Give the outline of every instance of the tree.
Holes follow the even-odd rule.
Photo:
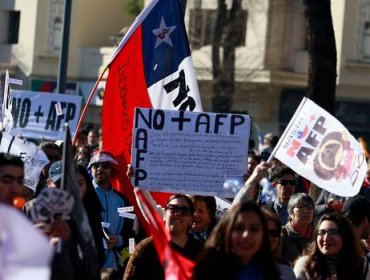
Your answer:
[[[242,25],[240,21],[243,20],[241,2],[241,0],[233,0],[232,5],[230,10],[227,10],[225,0],[218,0],[218,8],[216,14],[216,18],[212,32],[212,69],[213,81],[212,85],[213,93],[212,106],[214,112],[230,112],[233,104],[233,97],[235,90],[235,81],[234,77],[235,69],[235,51],[237,44],[240,40]],[[223,50],[221,60],[221,46]]]
[[[306,21],[307,37],[309,56],[308,97],[327,111],[334,115],[335,113],[335,101],[336,79],[336,65],[337,61],[335,39],[330,8],[331,0],[304,0]]]

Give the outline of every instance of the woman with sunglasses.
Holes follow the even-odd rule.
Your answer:
[[[278,267],[280,274],[280,280],[289,280],[296,279],[292,268],[289,262],[284,259],[281,255],[281,223],[277,214],[273,211],[269,209],[262,208],[262,210],[267,222],[267,226],[269,237],[271,248],[276,258],[278,263]]]
[[[314,213],[314,202],[312,198],[308,195],[304,193],[299,193],[293,195],[288,202],[287,209],[289,217],[287,224],[282,227],[282,257],[288,261],[293,264],[296,258],[300,255],[310,242],[311,242],[314,228],[313,229]]]
[[[194,207],[192,201],[187,195],[181,194],[172,195],[166,204],[164,214],[164,223],[170,234],[171,238],[171,244],[172,248],[188,259],[195,260],[203,248],[203,245],[201,241],[197,240],[189,233],[193,222]],[[136,247],[128,263],[123,279],[147,280],[148,279],[155,280],[160,279],[164,279],[164,271],[161,265],[153,244],[153,240],[150,236],[149,238],[142,240]]]
[[[199,280],[208,279],[217,280],[226,279],[230,280],[237,279],[271,280],[280,279],[278,268],[270,244],[268,233],[266,220],[259,206],[253,202],[249,201],[244,201],[233,206],[215,227],[205,244],[205,251],[201,258],[196,265],[193,272],[193,279]]]
[[[346,218],[335,212],[331,212],[323,215],[318,222],[315,232],[314,242],[309,247],[306,255],[301,256],[295,263],[294,271],[298,280],[325,279],[356,279],[360,280],[364,279],[369,280],[370,276],[369,266],[366,258],[362,256],[358,241],[354,235],[351,226]]]

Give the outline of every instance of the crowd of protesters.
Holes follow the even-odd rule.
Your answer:
[[[164,224],[169,233],[172,250],[195,262],[192,279],[356,279],[370,279],[369,263],[370,259],[370,207],[369,174],[366,178],[359,194],[351,198],[339,197],[326,191],[313,195],[315,186],[275,159],[270,163],[265,163],[278,139],[275,135],[267,134],[262,148],[256,150],[250,147],[244,185],[235,196],[229,209],[221,218],[217,214],[217,203],[214,197],[180,194],[172,195],[162,209]],[[110,153],[100,149],[101,138],[98,130],[81,131],[73,148],[76,171],[75,177],[79,187],[79,197],[86,213],[89,226],[92,232],[96,267],[91,268],[76,230],[77,225],[69,218],[55,217],[45,222],[34,218],[40,209],[40,201],[52,195],[63,196],[55,192],[61,185],[63,160],[61,142],[42,142],[39,146],[50,161],[43,169],[35,193],[23,185],[24,171],[23,162],[17,157],[0,152],[0,279],[7,279],[7,275],[25,275],[30,279],[165,279],[165,272],[153,243],[153,238],[147,235],[137,220],[120,215],[117,210],[131,206],[127,198],[113,188],[112,181],[119,170],[117,159]],[[26,230],[21,238],[9,217],[20,220],[19,224]],[[66,196],[64,208],[68,208],[70,198]]]

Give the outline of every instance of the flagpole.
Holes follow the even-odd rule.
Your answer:
[[[74,136],[72,143],[74,145],[77,139],[80,127],[84,119],[87,112],[87,109],[90,104],[91,100],[93,97],[97,87],[103,76],[108,68],[107,66],[106,66],[100,75],[93,88],[91,92],[90,93],[83,110],[81,114],[80,118],[78,122]]]
[[[64,125],[64,137],[63,142],[62,161],[62,170],[61,183],[60,187],[62,190],[66,190],[65,182],[66,174],[66,167],[67,161],[66,162],[67,149],[67,145],[69,129],[69,125],[67,121]]]
[[[299,114],[301,109],[304,105],[306,103],[307,99],[308,98],[304,97],[303,98],[296,111],[293,116],[288,125],[281,136],[277,144],[273,150],[270,156],[267,161],[268,164],[270,164],[273,158],[274,158],[277,151],[281,145],[286,135],[290,130],[291,127],[294,123]]]

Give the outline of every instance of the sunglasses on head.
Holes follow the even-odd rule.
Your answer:
[[[268,232],[271,237],[276,237],[274,238],[280,237],[281,233],[281,230],[279,229],[269,229]]]
[[[182,215],[191,215],[190,208],[185,206],[180,206],[172,204],[168,204],[165,208],[165,210],[167,210],[174,214],[178,213]]]
[[[111,167],[109,166],[111,166],[109,162],[98,162],[100,163],[95,163],[91,165],[91,167],[96,169],[101,166],[102,168],[107,169]]]
[[[287,185],[291,186],[295,186],[296,182],[297,181],[293,180],[279,179],[281,180],[277,180],[277,184],[278,183],[284,186],[289,186]]]

